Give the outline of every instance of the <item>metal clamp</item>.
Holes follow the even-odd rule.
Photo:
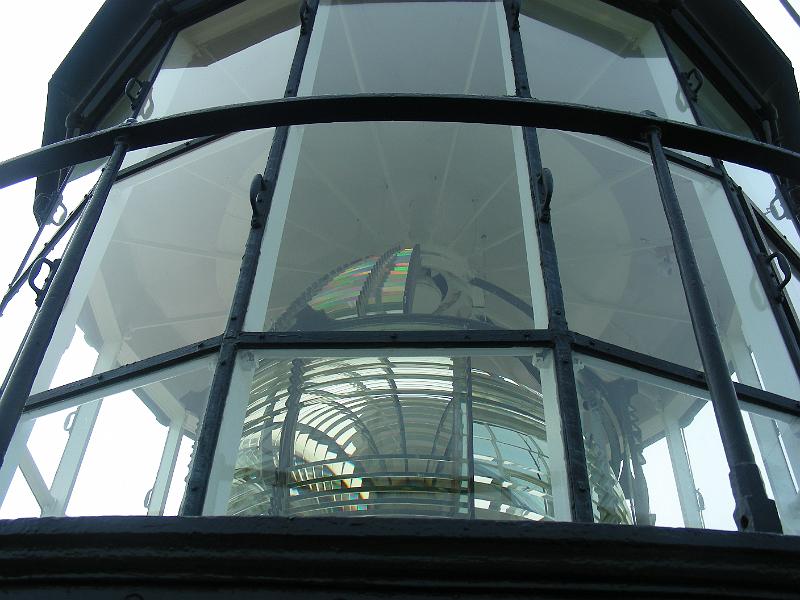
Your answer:
[[[263,176],[260,174],[256,174],[251,181],[250,190],[250,202],[252,211],[251,228],[257,228],[261,226],[261,212],[260,205],[263,204],[264,196],[264,192],[266,188]]]
[[[41,257],[34,261],[28,276],[28,285],[36,292],[35,306],[40,307],[46,293],[49,288],[55,273],[61,261],[58,259],[52,261],[44,257]],[[49,268],[49,273],[41,288],[36,287],[35,280],[39,275],[43,264],[47,264]]]
[[[554,181],[552,173],[549,168],[543,168],[538,177],[538,182],[542,196],[541,204],[538,217],[541,222],[550,222],[550,207],[552,199],[554,187]]]
[[[765,214],[769,214],[776,220],[781,220],[785,219],[787,215],[785,209],[782,205],[780,196],[776,193],[772,200],[770,202]],[[782,212],[779,212],[779,206],[782,210]]]
[[[698,97],[698,94],[704,83],[704,78],[700,71],[696,68],[692,68],[691,70],[681,73],[681,77],[685,83],[688,92],[692,101],[697,101]]]
[[[778,290],[781,291],[786,287],[792,278],[792,274],[791,265],[784,255],[777,251],[770,254],[767,258],[767,262],[771,262],[776,259],[780,270],[783,274],[784,278],[778,285]]]
[[[124,92],[127,97],[130,101],[132,110],[135,110],[138,99],[145,87],[145,82],[143,82],[134,76],[133,78],[129,79],[125,86]],[[135,85],[138,85],[139,89],[134,96],[133,90]]]

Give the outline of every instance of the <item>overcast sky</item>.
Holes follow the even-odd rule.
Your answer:
[[[102,0],[28,0],[24,2],[4,2],[0,24],[0,59],[5,93],[0,94],[0,115],[3,133],[0,137],[0,161],[39,147],[46,103],[47,81],[102,3]],[[3,210],[0,222],[0,288],[4,291],[36,230],[31,210],[34,182],[30,181],[0,191],[0,200]],[[796,65],[800,65],[800,31],[777,0],[745,0],[747,5]],[[4,373],[11,361],[32,313],[32,292],[27,290],[15,299],[0,321],[0,373]],[[800,0],[792,0],[793,4],[800,10]]]

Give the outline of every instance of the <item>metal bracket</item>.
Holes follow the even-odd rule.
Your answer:
[[[264,177],[260,174],[256,174],[251,181],[250,190],[250,202],[252,211],[251,228],[259,228],[262,224],[262,219],[263,206],[266,188]]]
[[[771,262],[776,259],[784,278],[778,285],[778,291],[781,292],[788,284],[792,278],[792,272],[790,263],[782,253],[776,251],[767,256],[767,262]]]
[[[776,220],[781,220],[786,219],[787,215],[785,208],[780,205],[782,199],[780,197],[777,193],[770,202],[768,207],[764,214],[770,214]],[[784,210],[781,212],[779,212],[779,207]]]
[[[552,173],[548,168],[543,168],[538,177],[538,182],[541,194],[541,204],[538,216],[540,222],[550,223],[550,208],[554,187],[554,181]]]
[[[50,286],[54,275],[57,270],[61,260],[57,259],[52,261],[46,258],[42,257],[33,262],[28,278],[28,285],[36,292],[35,306],[40,307],[46,293]],[[49,273],[41,288],[37,287],[35,283],[35,279],[39,275],[43,264],[47,264],[49,268]]]
[[[685,83],[688,92],[692,101],[696,102],[698,98],[698,94],[704,83],[704,78],[700,71],[696,68],[692,68],[691,70],[681,73],[681,77]]]
[[[135,110],[136,104],[142,92],[146,86],[146,82],[143,82],[135,77],[130,78],[125,86],[124,92],[130,101],[132,110]],[[135,95],[133,93],[133,89],[137,84],[139,88]]]

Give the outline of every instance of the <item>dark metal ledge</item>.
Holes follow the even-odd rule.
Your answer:
[[[510,97],[493,97],[445,95],[363,94],[358,95],[289,98],[232,105],[191,112],[129,125],[124,125],[59,142],[9,160],[0,164],[0,187],[73,165],[107,156],[118,136],[125,135],[130,150],[212,135],[221,135],[238,131],[292,125],[343,122],[390,121],[454,122],[536,127],[639,140],[652,127],[660,128],[663,146],[689,151],[739,163],[791,178],[800,170],[800,154],[749,139],[706,128],[639,114],[578,105]]]
[[[800,586],[800,544],[796,538],[765,534],[560,523],[521,523],[478,521],[332,518],[308,519],[260,518],[98,517],[92,518],[30,519],[0,522],[0,580],[3,590],[16,598],[40,597],[59,598],[77,594],[84,598],[204,598],[226,593],[245,598],[515,598],[596,597],[609,598],[794,598]]]

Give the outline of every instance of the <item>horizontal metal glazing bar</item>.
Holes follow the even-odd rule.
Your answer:
[[[218,336],[126,365],[30,396],[23,412],[28,412],[36,409],[40,409],[58,402],[149,374],[169,367],[179,363],[185,362],[217,352],[221,344],[222,337]]]
[[[548,102],[516,97],[484,97],[453,95],[423,95],[372,94],[360,95],[289,98],[233,105],[185,113],[141,123],[123,125],[56,143],[23,155],[0,164],[0,188],[75,164],[100,158],[107,155],[116,137],[123,133],[131,142],[131,150],[194,138],[262,128],[319,123],[377,121],[420,121],[477,123],[557,129],[620,138],[639,139],[649,128],[658,127],[662,133],[662,144],[668,147],[716,157],[789,177],[795,177],[800,168],[800,154],[778,147],[710,129],[671,121],[652,116],[564,103]]]
[[[258,349],[334,349],[409,348],[454,348],[467,346],[471,348],[548,347],[553,345],[552,334],[549,330],[510,331],[500,330],[476,331],[358,331],[334,332],[242,333],[237,340],[239,348]]]
[[[573,333],[573,351],[592,356],[673,381],[690,385],[708,391],[705,375],[703,372],[634,351],[580,334]],[[734,387],[740,400],[789,414],[800,415],[800,402],[795,400],[744,384],[734,382]]]

